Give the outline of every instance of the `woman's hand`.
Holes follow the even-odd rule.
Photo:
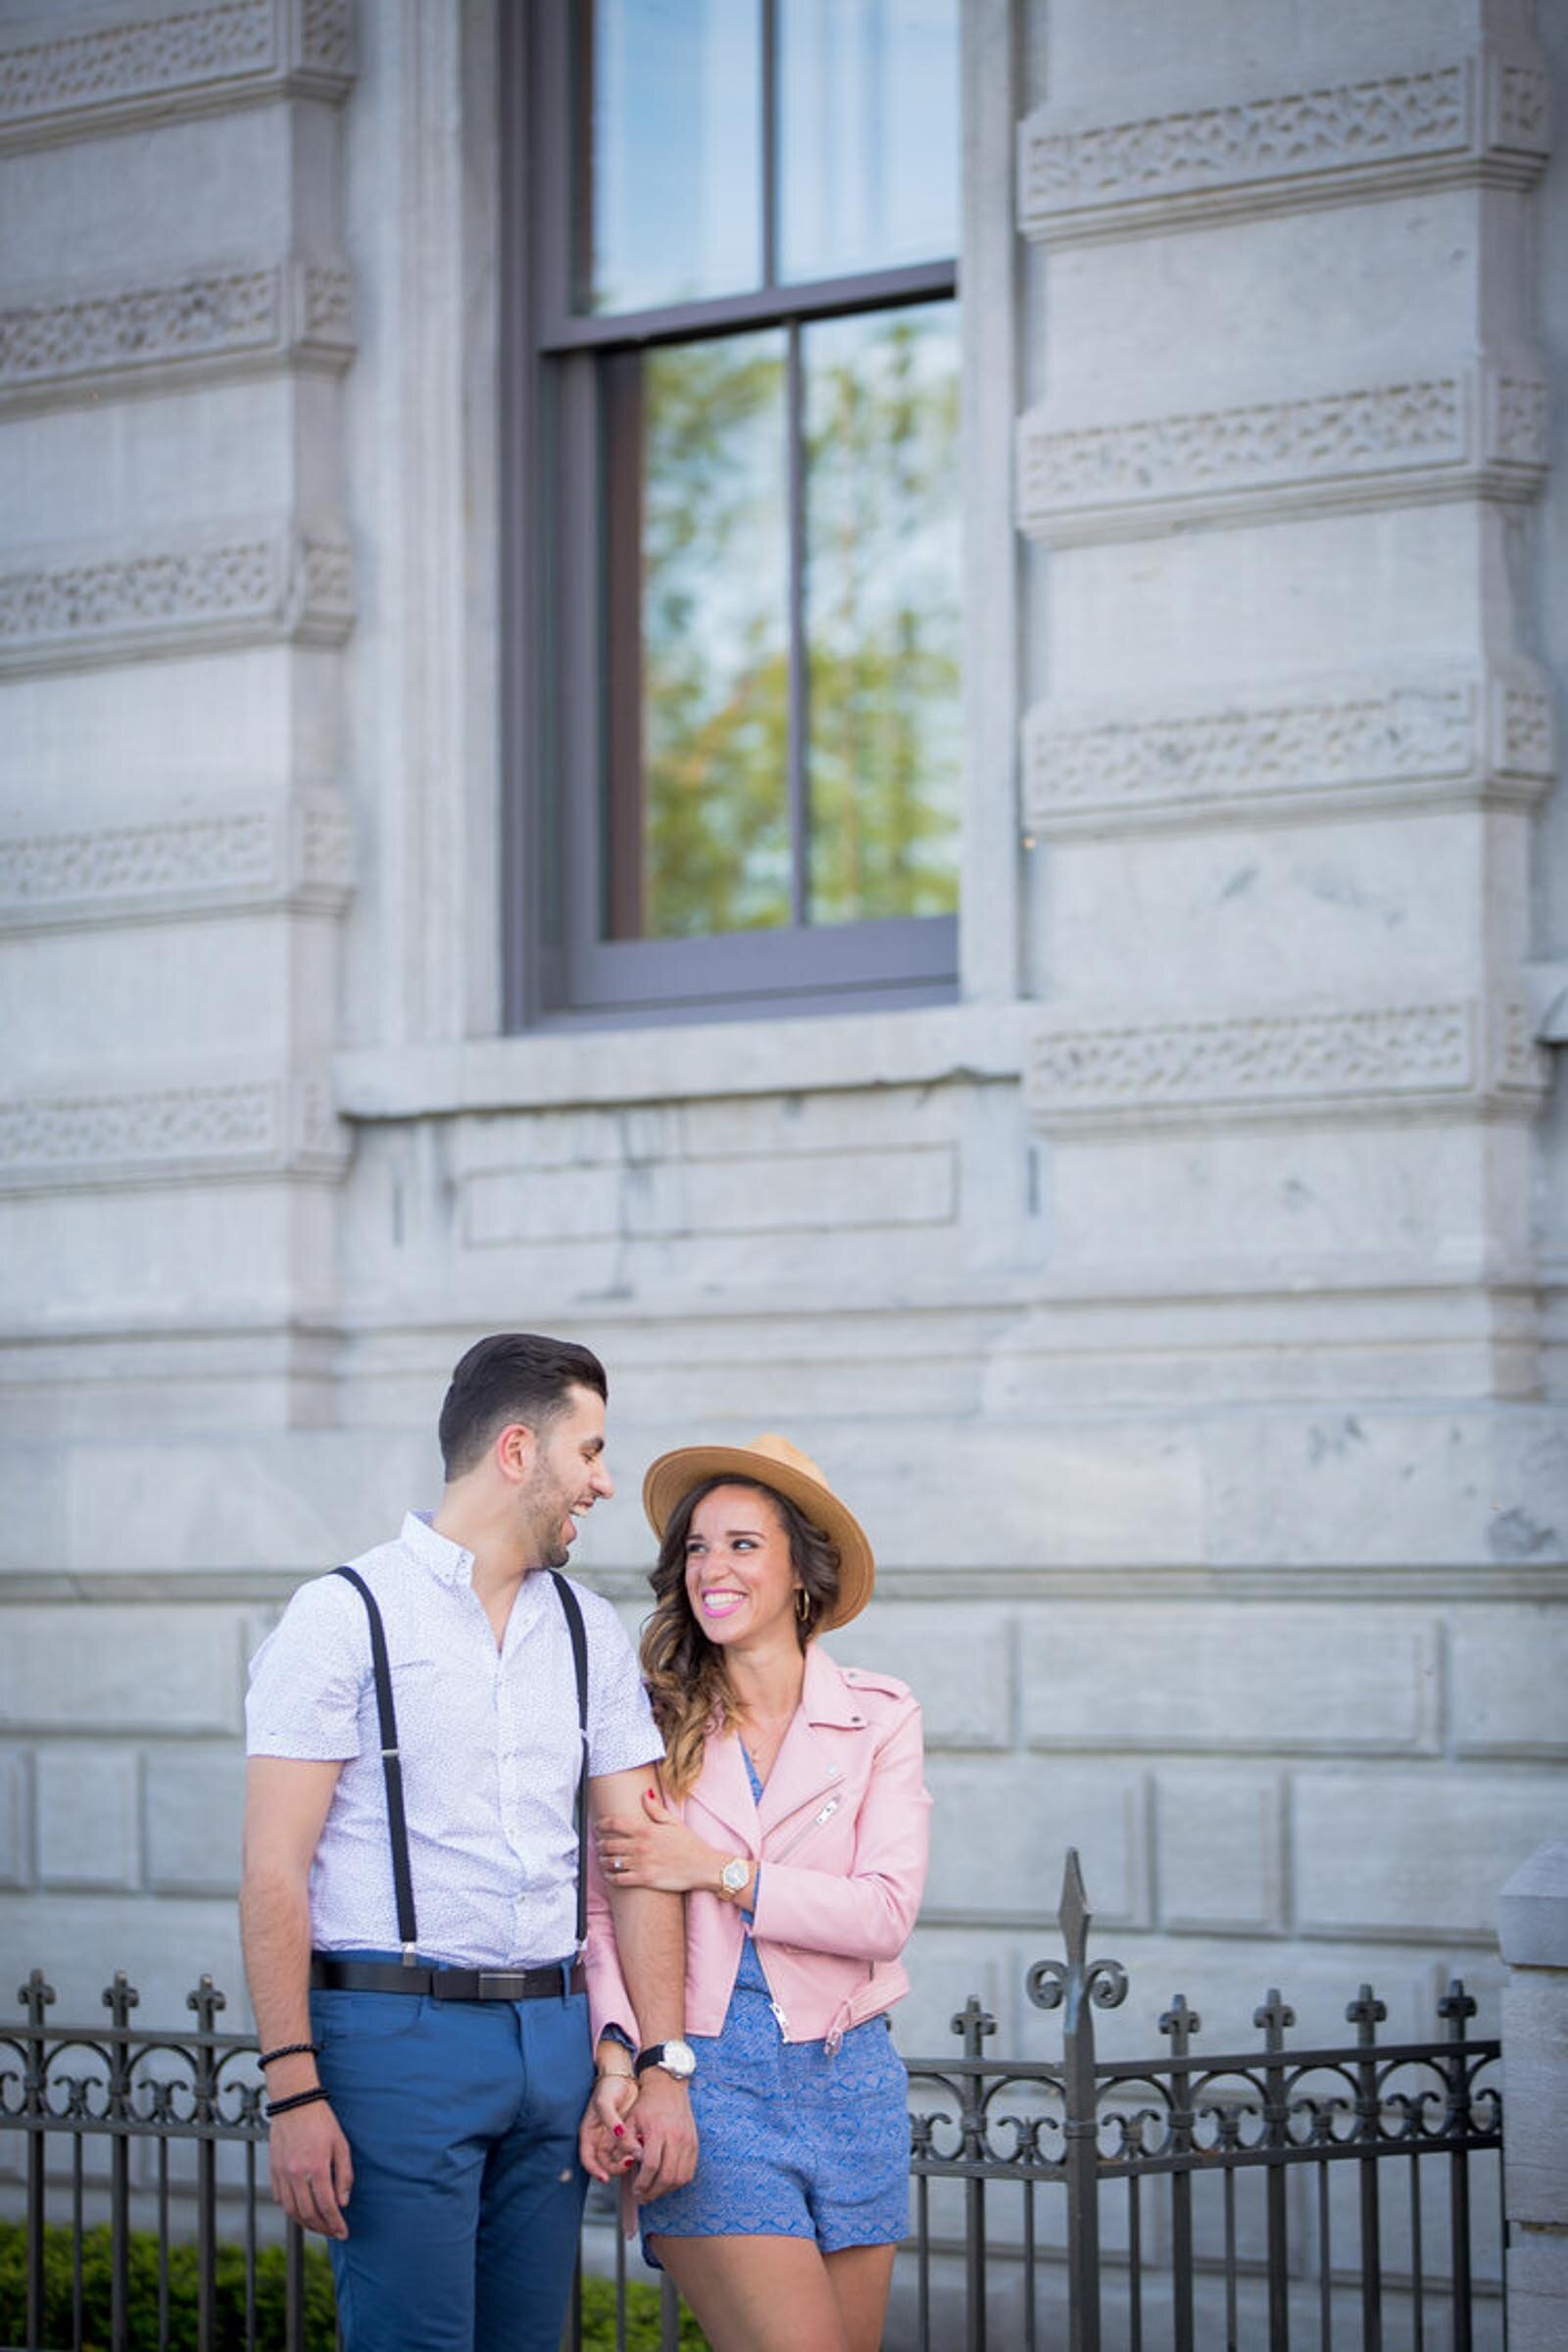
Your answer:
[[[679,1894],[698,1888],[714,1889],[723,1858],[686,1826],[679,1813],[653,1788],[644,1790],[642,1820],[608,1817],[595,1825],[599,1858],[610,1887],[643,1887]]]
[[[639,2087],[627,2065],[598,2070],[594,2089],[579,2128],[579,2156],[584,2168],[594,2179],[603,2181],[616,2178],[638,2162],[639,2142],[631,2122]]]

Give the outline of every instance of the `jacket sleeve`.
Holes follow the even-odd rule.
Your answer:
[[[762,1859],[753,1932],[756,1938],[870,1962],[895,1959],[906,1944],[919,1909],[928,1860],[930,1797],[924,1787],[920,1709],[912,1701],[877,1752],[858,1817],[853,1868],[850,1872]]]
[[[594,1843],[590,1839],[588,1859],[587,1921],[584,1961],[587,1976],[591,2037],[595,2049],[607,2025],[616,2024],[630,2036],[634,2049],[641,2046],[636,2016],[619,1964],[610,1901]]]

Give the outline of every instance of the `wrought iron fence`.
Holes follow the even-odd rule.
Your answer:
[[[1293,2013],[1273,1990],[1255,2014],[1261,2048],[1200,2055],[1199,2018],[1178,1995],[1160,2023],[1168,2046],[1157,2059],[1099,2058],[1093,2014],[1124,2002],[1128,1977],[1117,1961],[1088,1957],[1090,1918],[1076,1855],[1069,1854],[1059,1917],[1066,1958],[1039,1961],[1026,1980],[1031,2002],[1062,2014],[1059,2060],[987,2058],[994,2022],[973,1997],[953,2021],[958,2054],[909,2059],[914,2230],[900,2263],[887,2341],[930,2352],[1208,2352],[1359,2345],[1366,2352],[1491,2352],[1507,2340],[1496,2265],[1476,2262],[1477,2241],[1494,2214],[1502,2247],[1498,2042],[1467,2037],[1476,2004],[1456,1981],[1439,2005],[1442,2036],[1426,2042],[1379,2042],[1385,2007],[1365,1985],[1347,2011],[1355,2038],[1342,2047],[1292,2047]],[[330,2304],[320,2257],[257,2195],[267,2133],[254,2036],[217,2030],[224,1999],[206,1977],[188,1999],[196,2025],[178,2034],[133,2027],[138,1994],[120,1974],[105,1993],[107,2025],[50,2026],[53,1993],[37,1970],[21,1992],[24,2023],[0,2030],[0,2133],[21,2134],[26,2346],[84,2345],[90,2267],[106,2263],[112,2348],[171,2345],[177,2287],[194,2286],[197,2352],[227,2342],[303,2352]],[[52,2335],[46,2311],[60,2210],[66,2215],[65,2313]],[[626,2253],[612,2225],[614,2343],[626,2342]],[[679,2316],[667,2279],[659,2309],[661,2343],[674,2352]],[[582,2343],[581,2280],[565,2344]]]
[[[1442,2037],[1422,2042],[1379,2042],[1387,2007],[1366,1984],[1346,2011],[1355,2039],[1337,2048],[1288,2045],[1295,2015],[1273,1988],[1254,2016],[1262,2048],[1209,2055],[1195,2048],[1201,2022],[1179,1995],[1159,2023],[1169,2046],[1157,2061],[1098,2058],[1093,2012],[1122,2005],[1129,1982],[1119,1962],[1088,1957],[1090,1916],[1076,1854],[1069,1852],[1058,1920],[1067,1957],[1039,1961],[1026,1980],[1031,2002],[1062,2014],[1062,2057],[1042,2063],[984,2056],[996,2024],[973,1997],[953,2021],[962,2057],[908,2059],[915,2185],[914,2276],[906,2337],[926,2352],[1041,2352],[1048,2343],[1076,2352],[1206,2352],[1359,2345],[1363,2352],[1486,2352],[1505,2345],[1499,2041],[1466,2036],[1477,2004],[1456,1979],[1438,2005]],[[1474,2258],[1479,2227],[1495,2217],[1497,2263],[1484,2279]],[[1480,2158],[1494,2177],[1479,2185]]]
[[[152,2299],[159,2346],[170,2344],[180,2236],[172,2225],[176,2206],[191,2210],[198,2343],[205,2348],[219,2341],[220,2219],[238,2230],[241,2258],[238,2295],[245,2344],[260,2344],[264,2272],[258,2226],[258,2170],[268,2136],[255,2036],[217,2030],[226,1998],[205,1975],[188,1998],[195,2031],[148,2032],[131,2025],[140,1996],[121,1971],[103,1994],[110,2021],[95,2027],[50,2026],[54,1992],[36,1968],[20,1993],[25,2024],[0,2029],[0,2128],[24,2134],[25,2343],[29,2352],[50,2342],[50,2142],[66,2150],[64,2200],[69,2219],[70,2342],[84,2343],[90,2257],[98,2250],[90,2229],[106,2229],[113,2352],[131,2347],[133,2224],[145,2215],[155,2243]],[[292,2226],[283,2234],[282,2321],[287,2352],[303,2352],[305,2341],[304,2235]]]

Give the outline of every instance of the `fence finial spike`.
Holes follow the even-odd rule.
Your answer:
[[[19,1987],[17,1997],[27,2013],[28,2023],[35,2028],[41,2028],[44,2022],[44,2011],[57,2000],[56,1989],[46,1982],[43,1970],[35,1967],[30,1972],[26,1983]]]
[[[1462,2040],[1465,2035],[1465,2027],[1468,2020],[1476,2016],[1479,2007],[1475,1997],[1468,1992],[1462,1980],[1456,1977],[1450,1980],[1446,1994],[1438,2002],[1438,2015],[1448,2025],[1450,2040]]]
[[[113,2025],[122,2028],[127,2026],[130,2012],[140,2004],[139,1991],[130,1984],[124,1970],[116,1971],[111,1984],[103,1989],[102,2004],[111,2011]]]
[[[186,2006],[196,2014],[199,2031],[205,2034],[214,2032],[216,2016],[226,2008],[226,1996],[217,1988],[210,1974],[204,1973],[200,1979],[197,1988],[187,1995]]]
[[[1170,2038],[1174,2057],[1184,2057],[1188,2054],[1192,2037],[1201,2031],[1201,2017],[1190,2008],[1185,1994],[1177,1991],[1170,2006],[1158,2020],[1158,2031]]]
[[[1089,1931],[1092,1920],[1077,1849],[1070,1846],[1066,1850],[1062,1887],[1057,1917],[1058,1924],[1070,1965],[1082,1967],[1086,1957]]]

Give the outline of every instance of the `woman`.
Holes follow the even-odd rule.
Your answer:
[[[661,1456],[648,1473],[643,1500],[661,1546],[641,1659],[666,1749],[663,1790],[646,1789],[641,1820],[607,1819],[597,1830],[599,1865],[625,1884],[687,1893],[686,2034],[698,2059],[692,2088],[701,2148],[694,2181],[643,2208],[645,2247],[673,2277],[716,2352],[876,2352],[897,2243],[907,2230],[906,2081],[884,2013],[908,1987],[900,1955],[918,1910],[926,1865],[929,1799],[923,1786],[919,1708],[902,1682],[834,1665],[815,1637],[854,1618],[870,1598],[875,1569],[866,1536],[812,1462],[783,1438],[763,1435],[745,1447],[693,1446]],[[613,1952],[602,1881],[593,1907],[588,1962],[602,2071],[624,2074],[629,2061],[614,2030],[636,2033]],[[608,2178],[615,2142],[590,2125],[583,2151],[591,2171]]]

